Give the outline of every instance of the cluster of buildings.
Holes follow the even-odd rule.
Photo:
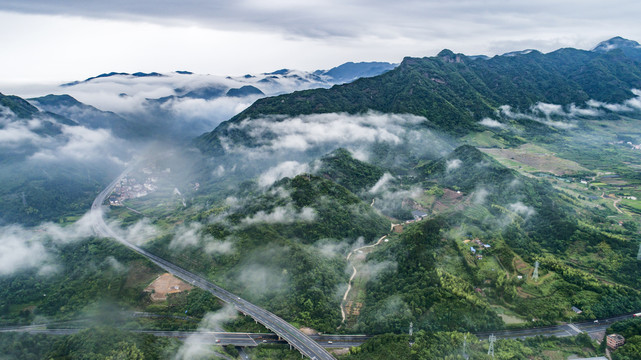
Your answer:
[[[479,238],[476,238],[472,240],[468,239],[463,240],[464,243],[470,245],[470,249],[471,253],[475,256],[477,260],[481,260],[483,259],[483,255],[481,253],[483,249],[487,249],[491,247],[491,245],[483,243]]]
[[[148,176],[143,183],[139,183],[135,178],[124,176],[115,187],[109,198],[109,204],[113,206],[122,206],[124,201],[128,199],[137,198],[145,196],[152,192],[156,191],[159,187],[155,184],[158,180],[156,177]]]

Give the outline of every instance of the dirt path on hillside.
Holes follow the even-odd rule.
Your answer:
[[[613,205],[614,207],[618,212],[623,214],[624,213],[617,205],[621,200],[621,198],[615,198],[617,199],[613,200]],[[606,199],[610,199],[609,197],[605,197],[605,192],[603,191],[601,195],[601,198]]]
[[[353,271],[348,283],[348,287],[344,295],[340,306],[342,318],[342,323],[344,323],[346,319],[346,315],[345,306],[349,293],[352,288],[352,284],[354,279],[357,274],[357,270],[355,265],[351,263]],[[374,244],[361,247],[353,250],[347,255],[346,260],[349,262],[350,259],[355,252],[361,251],[368,248],[373,248],[379,245],[383,240],[387,238],[388,235],[384,235]]]
[[[616,199],[613,203],[613,205],[618,212],[621,213],[625,213],[616,205],[622,200],[620,198]]]

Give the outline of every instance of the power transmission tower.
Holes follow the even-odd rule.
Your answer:
[[[492,356],[493,359],[494,357],[494,343],[496,340],[496,338],[492,333],[489,338],[489,342],[488,355]]]
[[[534,281],[538,281],[538,275],[539,277],[538,271],[539,267],[539,263],[537,260],[535,263],[535,268],[533,272],[532,278]]]
[[[641,244],[640,242],[639,250],[637,256],[637,260],[641,260]]]
[[[410,342],[409,343],[410,347],[412,346],[414,342],[413,339],[413,322],[410,322],[409,333],[410,338]]]

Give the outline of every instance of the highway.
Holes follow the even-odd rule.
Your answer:
[[[223,289],[203,278],[161,258],[156,256],[137,246],[128,242],[123,238],[115,233],[104,221],[103,217],[102,204],[122,177],[128,174],[131,168],[128,168],[99,194],[92,204],[91,213],[94,232],[100,236],[112,238],[147,258],[168,272],[194,285],[211,293],[223,301],[232,305],[240,312],[251,317],[276,334],[245,334],[215,333],[208,338],[206,334],[202,338],[207,341],[223,345],[248,346],[255,346],[259,343],[287,343],[309,358],[318,360],[335,359],[324,347],[344,347],[357,346],[363,343],[368,337],[363,335],[351,336],[328,335],[318,336],[308,336],[277,316]],[[497,338],[524,338],[542,335],[562,337],[567,336],[573,336],[583,332],[590,334],[604,331],[613,322],[629,318],[632,314],[628,314],[605,319],[600,319],[598,323],[588,322],[515,330],[502,330],[474,333],[480,339],[487,339],[492,332]],[[195,332],[151,332],[155,335],[183,338]],[[49,330],[64,332],[65,330]]]
[[[223,301],[234,306],[240,312],[251,317],[272,331],[305,356],[317,360],[326,360],[335,359],[332,355],[315,341],[287,322],[272,313],[253,304],[225,290],[203,278],[161,258],[127,241],[112,230],[105,222],[103,217],[102,204],[111,193],[119,181],[131,171],[132,165],[124,171],[105,188],[95,199],[91,208],[91,216],[94,231],[98,236],[112,238],[129,248],[144,256],[157,265],[168,272],[188,282],[193,285],[209,292]]]
[[[191,337],[192,341],[215,345],[230,345],[242,347],[252,347],[264,344],[287,344],[287,342],[279,339],[279,336],[273,333],[242,333],[220,332],[194,331],[173,331],[151,330],[126,330],[136,333],[149,334],[161,337],[171,337],[181,339],[185,339]],[[363,335],[313,335],[309,337],[326,348],[343,348],[359,346],[372,336]],[[87,328],[66,328],[52,329],[48,328],[44,325],[31,325],[29,326],[20,326],[16,327],[0,328],[0,332],[24,332],[34,334],[41,334],[61,336],[74,334]]]
[[[137,333],[143,333],[157,336],[184,339],[193,336],[192,340],[214,345],[231,345],[241,347],[252,347],[264,344],[287,344],[287,342],[281,339],[275,333],[241,333],[219,332],[187,331],[137,330],[128,330]],[[486,340],[492,333],[498,338],[518,338],[523,339],[528,337],[543,336],[552,336],[561,337],[574,336],[580,333],[586,333],[590,335],[597,333],[603,333],[614,322],[632,318],[632,313],[604,319],[600,319],[597,323],[592,321],[557,325],[545,327],[513,330],[499,330],[491,332],[482,332],[472,333],[482,340]],[[347,348],[361,345],[372,336],[366,335],[331,335],[311,335],[310,338],[324,348]],[[24,332],[36,334],[59,335],[70,335],[86,328],[61,328],[55,329],[47,328],[47,325],[31,325],[0,328],[0,332]]]
[[[492,332],[479,332],[474,334],[480,339],[487,339],[492,333],[498,338],[522,338],[538,336],[552,336],[561,337],[574,336],[583,333],[591,334],[601,332],[603,332],[614,322],[632,318],[632,314],[627,314],[603,319],[599,319],[596,323],[592,321],[565,324],[545,327],[514,330],[500,330]]]

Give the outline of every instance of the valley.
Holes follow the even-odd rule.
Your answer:
[[[492,345],[501,359],[543,359],[604,354],[603,336],[619,325],[634,330],[641,305],[639,228],[641,224],[640,96],[641,64],[618,49],[604,52],[565,48],[545,54],[538,51],[480,59],[444,50],[434,57],[406,58],[397,66],[362,64],[359,71],[329,80],[327,73],[300,74],[289,70],[224,80],[225,86],[176,87],[193,74],[110,73],[61,86],[66,89],[96,86],[140,88],[176,86],[167,97],[145,98],[146,118],[102,110],[59,95],[24,100],[16,96],[2,96],[2,131],[21,131],[25,139],[4,148],[2,193],[2,245],[9,249],[0,270],[1,343],[14,350],[39,338],[39,357],[72,358],[69,353],[92,346],[101,354],[139,351],[157,358],[240,357],[237,346],[251,346],[242,352],[253,359],[377,359],[488,358]],[[223,121],[196,122],[191,116],[182,123],[174,105],[215,99],[231,100],[239,106]],[[147,121],[155,117],[171,122],[146,133]],[[261,93],[234,86],[252,82]],[[104,335],[119,341],[99,345]],[[296,91],[278,83],[297,82]],[[493,333],[499,340],[490,346],[487,340]],[[179,123],[189,129],[177,132]]]

